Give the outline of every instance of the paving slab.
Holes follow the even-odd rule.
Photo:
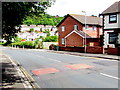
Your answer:
[[[0,53],[0,69],[1,73],[0,71],[1,77],[0,87],[1,86],[0,88],[10,88],[14,89],[23,88],[32,88],[28,81],[28,80],[24,75],[17,65],[11,60],[13,59],[9,59],[11,58],[1,52]]]

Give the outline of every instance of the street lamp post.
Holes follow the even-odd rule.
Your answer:
[[[85,13],[85,54],[86,52],[86,12],[84,11],[81,12]]]

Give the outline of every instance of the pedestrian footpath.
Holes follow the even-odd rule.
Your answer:
[[[32,88],[32,87],[29,82],[25,75],[23,73],[18,66],[10,57],[6,55],[1,52],[0,53],[0,60],[1,58],[0,63],[0,73],[1,75],[0,80],[1,80],[0,84],[0,88],[6,88],[4,89],[9,88],[16,89],[23,88],[21,89],[26,88]]]
[[[107,59],[116,60],[120,60],[120,56],[114,55],[100,54],[96,54],[86,53],[74,52],[64,51],[60,51],[48,50],[48,52],[51,52],[63,54],[75,55],[79,56],[92,57],[100,58]]]

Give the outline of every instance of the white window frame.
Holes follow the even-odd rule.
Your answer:
[[[62,26],[62,30],[64,33],[65,29],[65,26]]]
[[[92,30],[97,30],[97,27],[96,26],[92,26]]]
[[[89,25],[86,25],[85,29],[88,30],[89,30]]]
[[[65,45],[65,38],[62,38],[62,45]]]
[[[78,25],[76,23],[74,26],[74,30],[78,30]]]

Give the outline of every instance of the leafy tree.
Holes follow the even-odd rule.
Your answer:
[[[47,36],[44,40],[43,38],[43,42],[57,42],[58,40],[58,36]]]
[[[14,42],[21,42],[22,38],[20,38],[17,36],[15,37],[14,38]]]
[[[46,0],[46,1],[44,0],[44,3],[43,1],[39,2],[2,2],[2,34],[3,34],[2,36],[6,38],[8,40],[10,40],[20,28],[19,27],[17,31],[15,27],[15,26],[19,26],[21,23],[22,25],[23,19],[24,21],[27,16],[35,16],[33,15],[39,16],[42,12],[42,14],[45,13],[44,11],[53,4],[55,0],[54,1],[52,0]],[[28,24],[34,23],[33,22],[33,21],[29,19],[29,23]]]
[[[41,25],[39,24],[44,25],[50,25],[55,26],[59,23],[60,23],[63,18],[64,17],[58,17],[60,16],[55,17],[48,14],[40,14],[39,16],[33,15],[35,16],[30,17],[32,16],[28,16],[23,22],[23,24],[30,25],[30,24]]]
[[[30,28],[30,32],[34,32],[34,28]]]

